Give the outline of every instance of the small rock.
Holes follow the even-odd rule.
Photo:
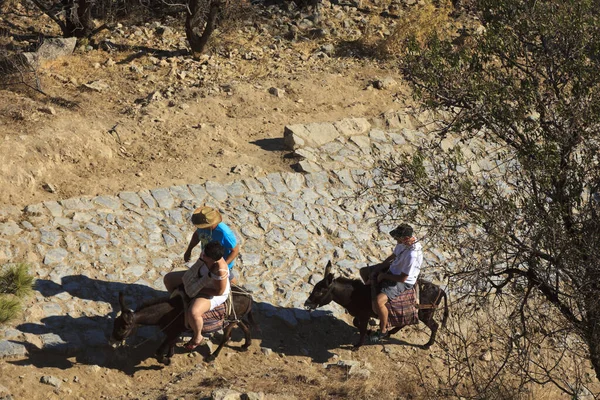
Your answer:
[[[42,376],[40,380],[41,383],[53,386],[58,388],[61,384],[61,380],[60,379],[53,376]]]
[[[285,93],[285,90],[283,89],[278,88],[274,87],[272,87],[268,90],[270,94],[280,98],[284,97]]]
[[[384,90],[389,89],[397,85],[397,83],[394,79],[390,77],[387,77],[381,80],[376,80],[373,82],[373,86],[377,89]]]
[[[217,389],[212,392],[211,397],[212,400],[237,400],[241,399],[242,393],[229,389]]]
[[[261,347],[261,352],[266,356],[271,356],[273,353],[272,349],[264,347]]]
[[[47,106],[39,108],[39,111],[50,115],[56,115],[56,112],[54,108],[50,106]]]
[[[482,361],[489,362],[492,360],[492,355],[490,351],[488,350],[481,354],[482,355],[478,358]]]
[[[46,191],[50,193],[56,193],[57,189],[56,186],[50,183],[44,183],[42,186],[42,188]]]
[[[97,92],[101,92],[109,88],[109,86],[105,83],[101,81],[95,81],[85,84],[83,84],[82,87],[89,90]]]

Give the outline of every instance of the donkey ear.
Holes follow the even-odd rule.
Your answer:
[[[121,310],[121,312],[123,312],[127,310],[127,308],[125,304],[124,296],[123,292],[119,292],[119,303]]]
[[[328,262],[325,269],[325,274],[323,274],[327,277],[330,274],[332,266],[331,260],[328,260]]]
[[[329,273],[325,276],[325,280],[327,284],[327,285],[331,285],[334,279],[334,275],[333,273]]]

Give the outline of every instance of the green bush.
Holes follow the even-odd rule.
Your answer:
[[[12,298],[7,296],[2,296],[0,299],[0,324],[3,324],[15,318],[20,312],[21,308],[19,300],[13,297]]]
[[[21,312],[20,299],[32,292],[34,279],[29,273],[27,264],[20,263],[13,266],[5,267],[0,272],[0,323],[5,323],[15,318]]]
[[[27,264],[20,263],[6,269],[0,273],[0,294],[11,294],[19,297],[23,297],[31,293],[33,289],[33,284],[34,278],[29,273]]]

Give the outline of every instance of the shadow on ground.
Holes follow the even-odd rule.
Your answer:
[[[26,346],[29,354],[25,359],[8,361],[16,365],[33,365],[40,368],[49,367],[67,369],[76,364],[97,365],[101,367],[119,370],[129,375],[144,369],[162,369],[163,365],[153,361],[143,362],[152,357],[165,335],[156,327],[140,327],[135,335],[129,339],[126,347],[114,349],[107,344],[118,309],[118,292],[124,292],[128,306],[136,308],[148,301],[165,296],[166,292],[143,285],[98,280],[81,275],[63,277],[61,285],[48,280],[38,280],[36,290],[45,297],[61,296],[62,292],[92,302],[111,303],[113,311],[105,316],[74,317],[69,315],[54,315],[44,318],[38,323],[23,323],[15,328],[37,339],[30,342],[12,342]],[[278,354],[309,357],[315,362],[320,363],[328,361],[337,349],[351,349],[358,338],[358,330],[330,313],[318,310],[310,314],[305,310],[275,306],[265,302],[255,302],[253,308],[255,325],[252,329],[252,339],[259,342],[261,349],[269,349]],[[239,327],[233,330],[232,339],[225,347],[238,352],[243,342],[243,332]],[[176,349],[175,358],[188,351],[182,347],[183,339]],[[216,332],[211,339],[216,346],[222,336]],[[208,349],[198,350],[202,356],[208,355]],[[392,339],[399,344],[410,344]],[[299,318],[286,318],[292,314]]]
[[[285,150],[285,147],[283,138],[270,138],[266,139],[261,139],[250,142],[256,145],[262,149],[268,151],[281,151]]]

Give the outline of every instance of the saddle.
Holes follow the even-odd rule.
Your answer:
[[[390,329],[394,327],[403,327],[409,325],[417,324],[419,322],[418,317],[418,285],[415,285],[413,288],[406,290],[386,303],[386,307],[389,313],[388,318],[388,325],[387,329]]]
[[[203,314],[202,317],[204,322],[202,330],[202,334],[209,334],[220,330],[224,328],[229,324],[228,317],[231,313],[232,308],[232,298],[230,293],[226,301],[226,302]],[[183,303],[185,319],[185,325],[188,330],[192,330],[188,323],[187,314],[189,304],[192,299],[187,296],[182,288],[176,288],[169,298],[180,297]]]

